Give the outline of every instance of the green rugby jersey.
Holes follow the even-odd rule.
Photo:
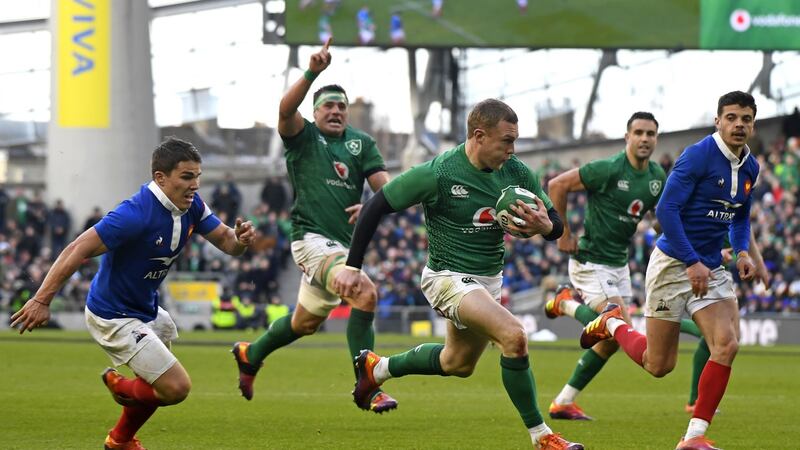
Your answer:
[[[534,193],[541,198],[547,209],[552,208],[552,202],[543,191],[538,178],[528,167],[514,156],[497,171],[485,172],[474,167],[467,158],[465,144],[442,153],[432,160],[412,168],[391,181],[383,187],[384,196],[394,210],[402,210],[420,202],[423,206],[429,243],[427,266],[434,271],[447,270],[485,276],[494,276],[502,271],[504,250],[503,241],[504,232],[495,220],[495,205],[503,188],[512,185],[520,186]]]
[[[661,195],[666,178],[665,172],[657,163],[649,161],[647,169],[638,171],[628,161],[625,150],[611,157],[590,162],[579,169],[579,174],[588,194],[588,202],[584,223],[584,234],[580,237],[578,253],[573,257],[580,262],[590,262],[618,267],[625,266],[628,262],[628,249],[638,224],[646,212],[654,209]]]
[[[325,136],[314,123],[304,119],[304,128],[297,136],[283,138],[288,176],[294,191],[294,197],[291,212],[292,231],[291,236],[292,241],[301,240],[306,232],[316,233],[337,241],[349,247],[354,225],[348,224],[349,215],[344,209],[360,202],[365,179],[371,174],[384,169],[384,162],[373,139],[365,133],[348,125],[341,137]]]

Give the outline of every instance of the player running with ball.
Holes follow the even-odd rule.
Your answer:
[[[357,358],[358,378],[353,394],[356,404],[365,405],[379,386],[390,378],[414,374],[469,377],[490,340],[501,349],[500,369],[505,390],[518,411],[536,447],[542,449],[583,449],[582,445],[566,441],[547,426],[537,406],[535,384],[529,361],[526,331],[520,321],[499,303],[502,280],[503,247],[504,231],[494,220],[484,220],[490,214],[502,190],[512,184],[537,194],[536,211],[520,201],[511,209],[525,222],[524,226],[507,225],[510,232],[528,235],[540,234],[550,241],[559,238],[562,228],[561,221],[531,170],[514,156],[514,143],[518,137],[517,116],[511,108],[496,99],[479,102],[468,115],[467,142],[405,172],[387,185],[365,204],[356,226],[347,263],[349,269],[338,273],[333,286],[345,297],[359,289],[362,278],[359,272],[366,248],[383,216],[419,203],[423,205],[429,241],[429,257],[421,278],[421,288],[432,307],[448,320],[445,344],[422,344],[407,352],[383,358],[368,350],[363,350]]]

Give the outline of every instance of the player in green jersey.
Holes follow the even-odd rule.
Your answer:
[[[626,149],[609,158],[597,160],[563,173],[550,181],[549,192],[559,213],[566,214],[567,192],[583,191],[588,192],[588,204],[584,224],[584,233],[578,241],[567,225],[558,243],[558,249],[571,255],[569,266],[570,281],[583,302],[576,301],[569,286],[562,286],[557,290],[556,297],[545,304],[545,313],[551,319],[565,314],[585,324],[596,318],[608,303],[628,304],[632,295],[630,273],[628,265],[628,250],[637,226],[645,214],[656,207],[666,178],[664,170],[650,158],[657,145],[658,122],[650,112],[636,112],[628,119],[625,137]],[[554,419],[591,420],[575,402],[576,397],[600,371],[608,359],[619,348],[615,341],[607,340],[597,344],[582,355],[570,379],[550,405],[549,414]],[[689,318],[681,322],[681,330],[701,339],[694,357],[695,374],[687,410],[692,408],[697,397],[697,380],[710,354],[708,347],[697,326]],[[630,322],[627,309],[622,307],[624,319]]]
[[[514,143],[518,137],[517,116],[505,103],[492,99],[479,102],[468,115],[467,142],[405,172],[388,184],[366,203],[356,226],[347,263],[348,270],[337,273],[334,285],[340,294],[346,296],[359,290],[364,278],[359,274],[366,248],[383,216],[422,203],[429,242],[428,260],[421,279],[421,288],[432,307],[448,320],[445,344],[422,344],[406,352],[388,357],[381,357],[368,350],[363,350],[356,360],[358,378],[353,394],[356,404],[365,409],[372,394],[389,378],[414,374],[467,377],[472,374],[481,355],[491,340],[501,349],[500,363],[503,385],[529,431],[532,442],[540,449],[582,449],[583,445],[567,442],[546,425],[537,406],[535,384],[528,357],[527,335],[521,322],[499,303],[502,281],[504,231],[494,219],[494,206],[503,189],[512,184],[524,188],[538,195],[536,210],[519,201],[511,208],[525,223],[524,227],[509,225],[512,230],[553,240],[561,235],[561,221],[535,174],[514,155]]]
[[[236,342],[232,350],[239,369],[239,387],[246,400],[252,399],[254,378],[264,359],[272,352],[302,337],[316,332],[333,309],[344,299],[352,306],[346,332],[351,358],[355,358],[361,349],[374,347],[373,322],[378,290],[364,273],[359,274],[360,289],[340,297],[332,287],[334,276],[343,269],[354,224],[361,209],[360,199],[365,180],[373,191],[377,191],[390,180],[375,142],[369,135],[348,125],[348,97],[339,85],[326,85],[314,93],[314,123],[304,119],[297,109],[307,94],[314,79],[331,64],[330,38],[320,51],[311,56],[308,70],[287,92],[280,103],[278,130],[284,143],[288,176],[294,190],[294,200],[291,211],[292,231],[292,254],[296,263],[304,273],[298,293],[297,304],[293,314],[277,320],[254,343]],[[385,393],[377,391],[368,400],[368,409],[378,413],[396,408],[397,402]]]

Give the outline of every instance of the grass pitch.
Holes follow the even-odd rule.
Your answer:
[[[160,409],[137,435],[150,450],[171,449],[530,449],[529,437],[501,384],[497,349],[488,348],[473,376],[467,379],[411,376],[388,381],[384,388],[400,402],[398,409],[382,416],[356,409],[350,394],[353,381],[343,334],[322,334],[306,338],[271,355],[256,382],[255,398],[249,403],[239,396],[233,359],[228,352],[234,340],[255,338],[255,334],[185,333],[173,349],[192,377],[193,389],[185,403]],[[99,374],[110,361],[86,333],[38,330],[23,337],[6,330],[0,334],[0,449],[76,449],[99,448],[121,412],[101,383]],[[596,421],[576,423],[546,419],[550,426],[571,440],[584,443],[588,449],[674,449],[689,420],[683,409],[687,399],[693,346],[683,346],[677,370],[663,379],[653,379],[621,354],[613,358],[578,401]],[[708,434],[727,450],[797,448],[796,410],[800,391],[796,375],[800,367],[800,347],[743,348],[737,358],[730,386]],[[531,358],[537,383],[539,407],[544,411],[569,377],[580,354],[576,342],[562,341],[550,344],[531,344]],[[378,351],[384,354],[402,351],[424,341],[406,336],[378,334]]]

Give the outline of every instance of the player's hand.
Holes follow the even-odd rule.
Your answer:
[[[568,235],[565,233],[562,237],[557,240],[557,246],[558,250],[564,253],[571,254],[576,254],[578,251],[578,239],[574,235],[570,234]]]
[[[39,302],[42,300],[34,301],[35,297],[30,299],[24,304],[22,308],[11,316],[11,327],[14,328],[20,326],[19,331],[22,335],[26,330],[30,332],[35,328],[46,325],[50,318],[50,312],[49,305]]]
[[[344,211],[350,215],[348,221],[349,224],[355,224],[359,216],[363,204],[359,203],[348,207]]]
[[[333,40],[330,36],[328,39],[321,49],[321,50],[311,55],[308,69],[313,73],[318,74],[325,70],[329,66],[331,62],[331,56],[329,52],[329,47]]]
[[[237,218],[234,229],[235,234],[237,241],[241,244],[245,246],[251,245],[254,241],[256,236],[256,232],[251,221],[244,222],[241,218]]]
[[[340,270],[336,275],[333,281],[333,287],[335,292],[342,298],[354,298],[359,294],[361,289],[362,275],[360,270],[356,271],[346,267],[344,270]]]
[[[742,253],[738,256],[736,264],[739,274],[739,276],[742,280],[749,281],[754,279],[756,275],[756,268],[753,262],[751,257],[746,253]]]
[[[510,229],[529,235],[543,234],[542,235],[548,234],[552,231],[553,225],[549,218],[544,204],[538,196],[535,200],[538,207],[537,211],[533,209],[521,200],[517,199],[515,204],[508,206],[514,214],[525,222],[525,226],[518,226],[512,222],[508,225]]]
[[[711,277],[712,279],[712,272],[701,262],[699,261],[687,268],[687,273],[692,289],[692,293],[699,298],[703,298],[708,292],[708,282]]]
[[[733,249],[729,247],[721,250],[722,262],[723,265],[728,265],[733,259]]]

